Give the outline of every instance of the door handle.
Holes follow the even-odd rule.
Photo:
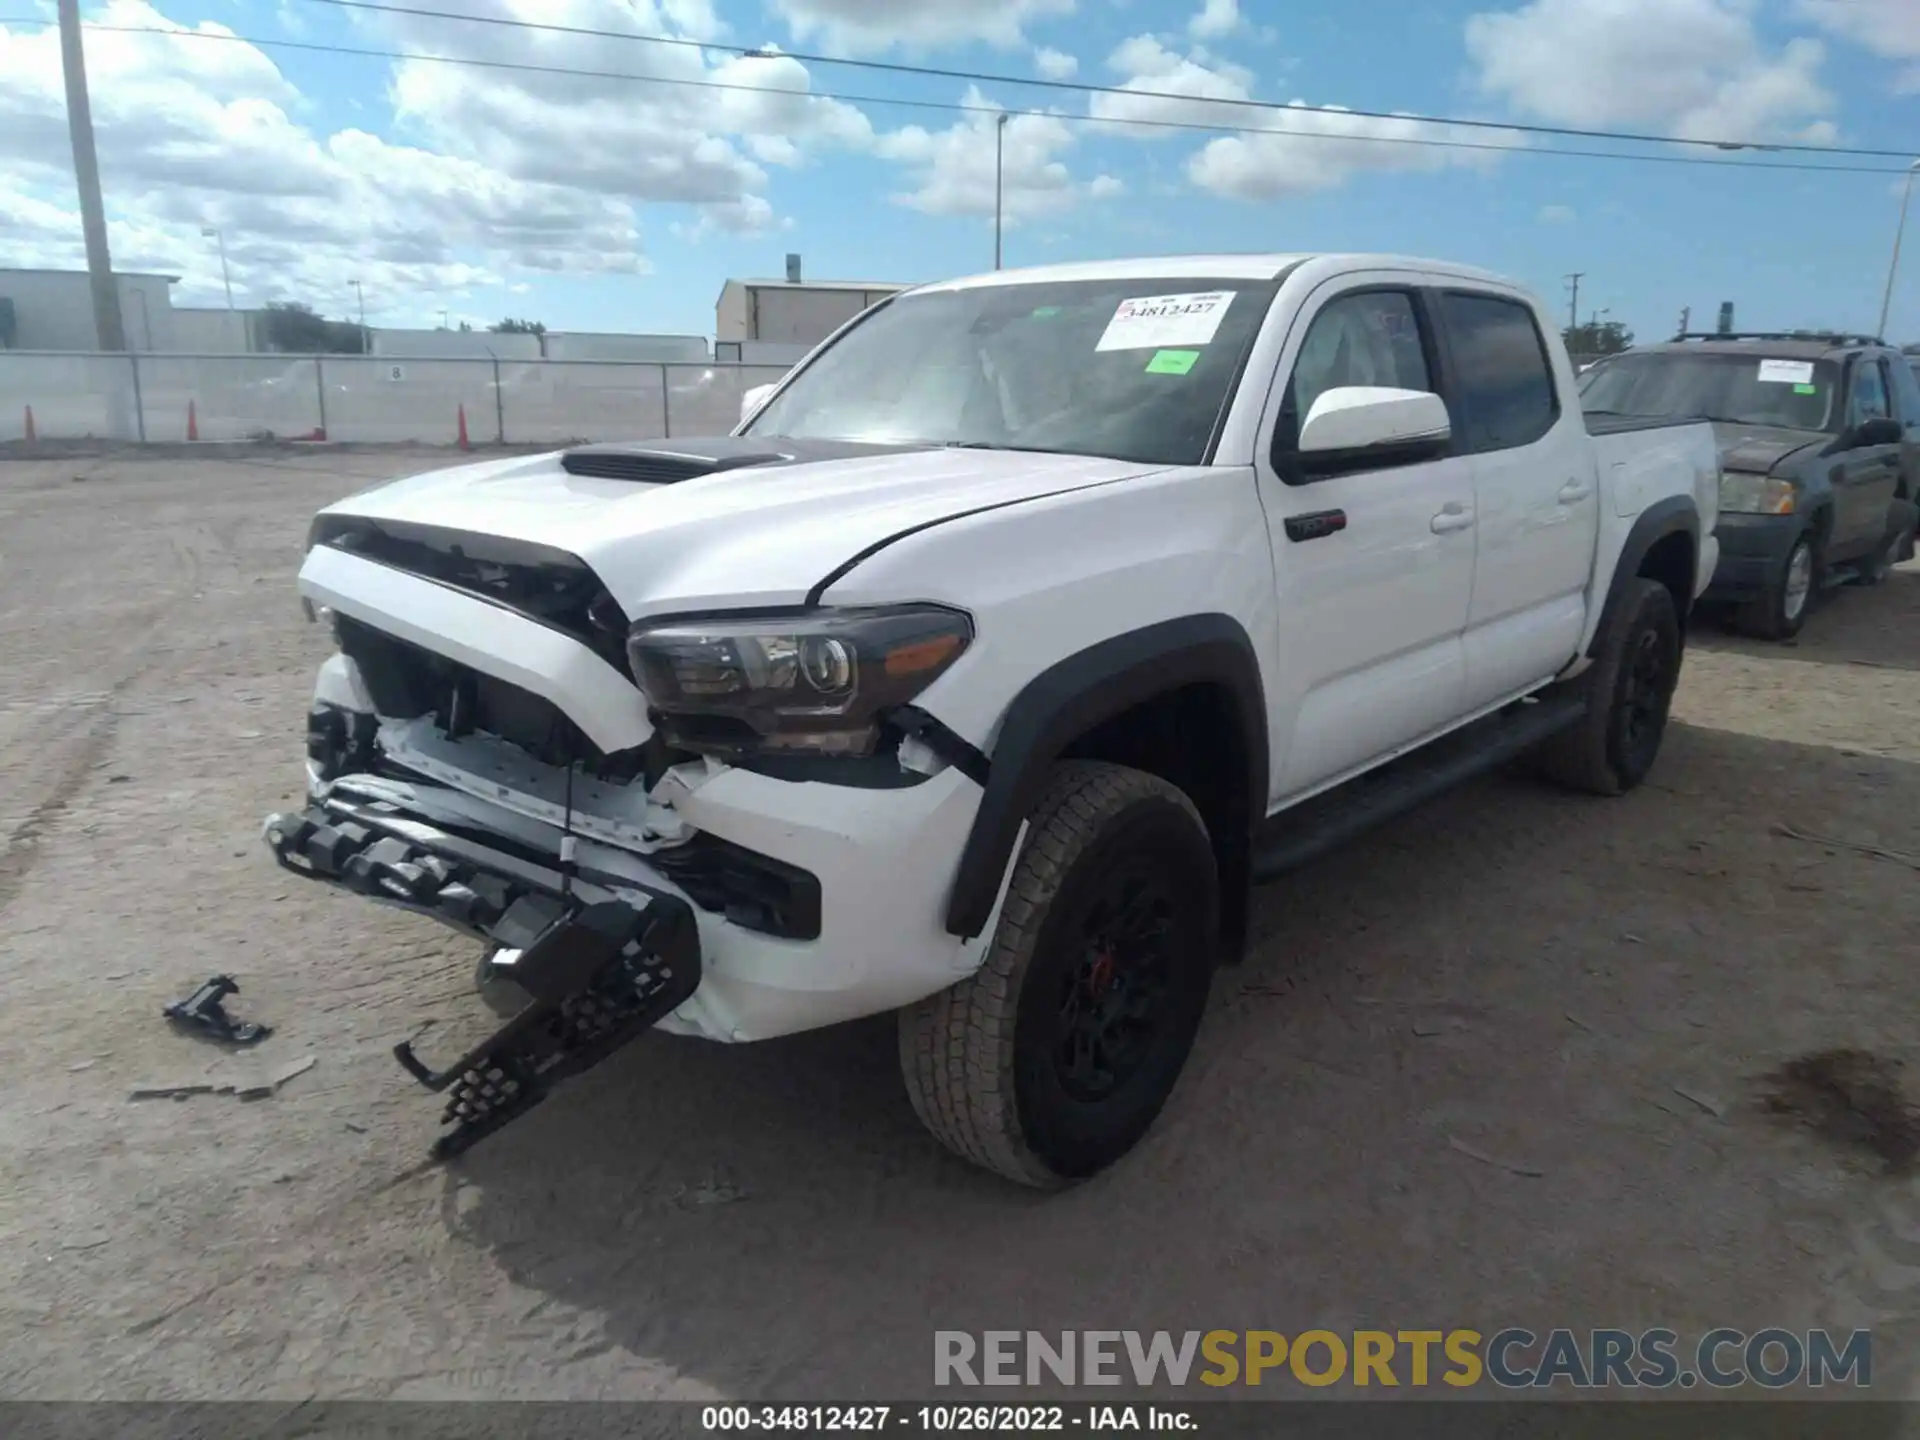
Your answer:
[[[1576,479],[1570,481],[1559,490],[1558,497],[1561,504],[1575,504],[1587,498],[1592,492],[1592,487],[1584,482]]]
[[[1464,530],[1474,525],[1474,514],[1470,509],[1456,504],[1450,504],[1432,518],[1431,527],[1433,533],[1442,534]]]

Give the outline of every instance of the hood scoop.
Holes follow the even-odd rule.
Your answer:
[[[657,444],[618,443],[577,446],[562,453],[559,464],[568,474],[643,484],[671,484],[729,470],[805,463],[922,450],[927,446],[872,444],[844,441],[796,440],[785,437],[723,436]]]

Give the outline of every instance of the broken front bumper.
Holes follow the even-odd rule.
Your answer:
[[[557,1083],[600,1062],[681,1006],[701,984],[701,951],[693,910],[677,896],[614,877],[572,877],[412,819],[392,806],[327,798],[299,812],[269,816],[263,835],[278,864],[291,871],[453,924],[498,946],[493,965],[529,995],[531,1003],[484,1042],[438,1073],[422,1063],[404,1041],[394,1054],[420,1083],[449,1097],[441,1120],[452,1127],[433,1146],[438,1159],[459,1153],[538,1104]]]

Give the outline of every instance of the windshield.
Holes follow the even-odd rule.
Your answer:
[[[1272,281],[1133,278],[989,286],[902,296],[871,314],[821,355],[751,421],[746,433],[762,436],[1038,450],[1173,465],[1202,463],[1239,369],[1276,288]]]
[[[1829,361],[1788,360],[1751,353],[1654,352],[1622,355],[1602,362],[1580,379],[1582,403],[1587,412],[1656,417],[1694,417],[1735,423],[1818,431],[1831,429],[1840,379],[1838,365]]]

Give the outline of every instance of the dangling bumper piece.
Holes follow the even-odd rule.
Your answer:
[[[530,1004],[493,1035],[441,1071],[430,1069],[404,1041],[394,1051],[401,1065],[428,1089],[448,1096],[441,1122],[452,1127],[432,1147],[436,1159],[455,1156],[541,1102],[556,1084],[593,1066],[658,1023],[692,996],[701,980],[701,951],[693,910],[677,896],[620,880],[618,890],[591,880],[564,886],[556,866],[507,854],[383,808],[328,799],[299,812],[269,816],[263,834],[277,861],[288,870],[453,924],[494,944],[493,967],[528,993]]]

